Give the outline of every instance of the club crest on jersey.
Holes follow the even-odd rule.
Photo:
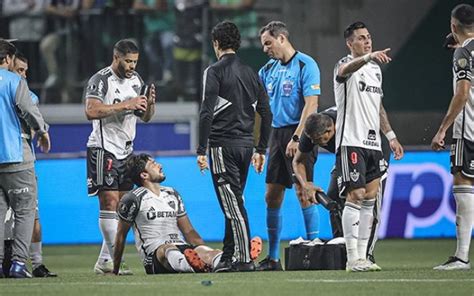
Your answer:
[[[126,204],[125,203],[121,203],[120,207],[119,209],[120,213],[124,214],[126,213],[128,209]]]
[[[281,95],[289,97],[291,95],[293,88],[293,81],[289,80],[284,80],[282,88],[283,94]]]
[[[112,177],[109,173],[106,177],[105,175],[105,178],[104,178],[107,185],[110,186],[112,185],[114,180],[113,175]]]
[[[355,169],[353,171],[349,173],[350,177],[350,178],[353,182],[357,182],[359,179],[360,175],[359,171],[358,173]]]
[[[378,79],[379,83],[381,80],[381,74],[379,73],[377,73],[375,74],[377,79]]]
[[[173,210],[176,208],[176,205],[174,201],[169,201],[168,204]]]
[[[468,63],[467,59],[463,58],[462,58],[458,60],[457,63],[459,67],[464,68],[466,67]]]

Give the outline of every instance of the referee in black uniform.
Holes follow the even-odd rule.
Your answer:
[[[236,25],[226,20],[216,25],[211,32],[213,47],[218,61],[207,68],[203,75],[203,94],[199,125],[199,142],[197,162],[201,172],[209,167],[206,152],[209,143],[210,165],[214,187],[222,210],[225,216],[225,232],[223,252],[220,262],[214,269],[215,272],[226,271],[254,271],[255,267],[250,255],[250,235],[248,219],[243,197],[249,166],[251,161],[258,173],[262,172],[272,119],[268,98],[257,74],[248,66],[242,63],[236,54],[240,44],[240,34]],[[253,133],[255,121],[255,110],[261,115],[260,139],[254,153],[253,145],[254,141]],[[232,257],[236,257],[236,262],[232,263]]]

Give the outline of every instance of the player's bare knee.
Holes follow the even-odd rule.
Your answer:
[[[113,191],[107,192],[108,191],[99,193],[99,196],[100,210],[112,211],[116,211],[119,200],[119,197],[118,192],[111,192]]]
[[[364,188],[359,188],[348,192],[348,193],[346,197],[346,201],[355,204],[361,204],[362,200],[364,200],[366,195],[366,192]]]
[[[166,255],[167,250],[172,249],[176,249],[178,248],[174,245],[170,244],[163,244],[156,250],[155,255],[157,259],[160,263],[164,265],[167,264]]]
[[[267,184],[267,186],[265,196],[266,203],[269,208],[280,208],[283,199],[285,188],[284,186],[277,184]]]

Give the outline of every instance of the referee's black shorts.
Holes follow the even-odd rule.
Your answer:
[[[292,158],[285,156],[286,148],[294,133],[298,125],[289,126],[280,128],[273,128],[269,144],[269,157],[267,169],[266,182],[268,184],[281,184],[287,188],[291,188],[293,183],[291,176],[293,172],[292,165]],[[315,146],[306,164],[305,163],[307,180],[313,182],[313,172],[315,160],[318,152],[318,146]]]

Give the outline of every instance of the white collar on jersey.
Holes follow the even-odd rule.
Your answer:
[[[470,38],[469,38],[464,41],[462,45],[462,47],[466,46],[470,41],[474,40],[474,37]]]

